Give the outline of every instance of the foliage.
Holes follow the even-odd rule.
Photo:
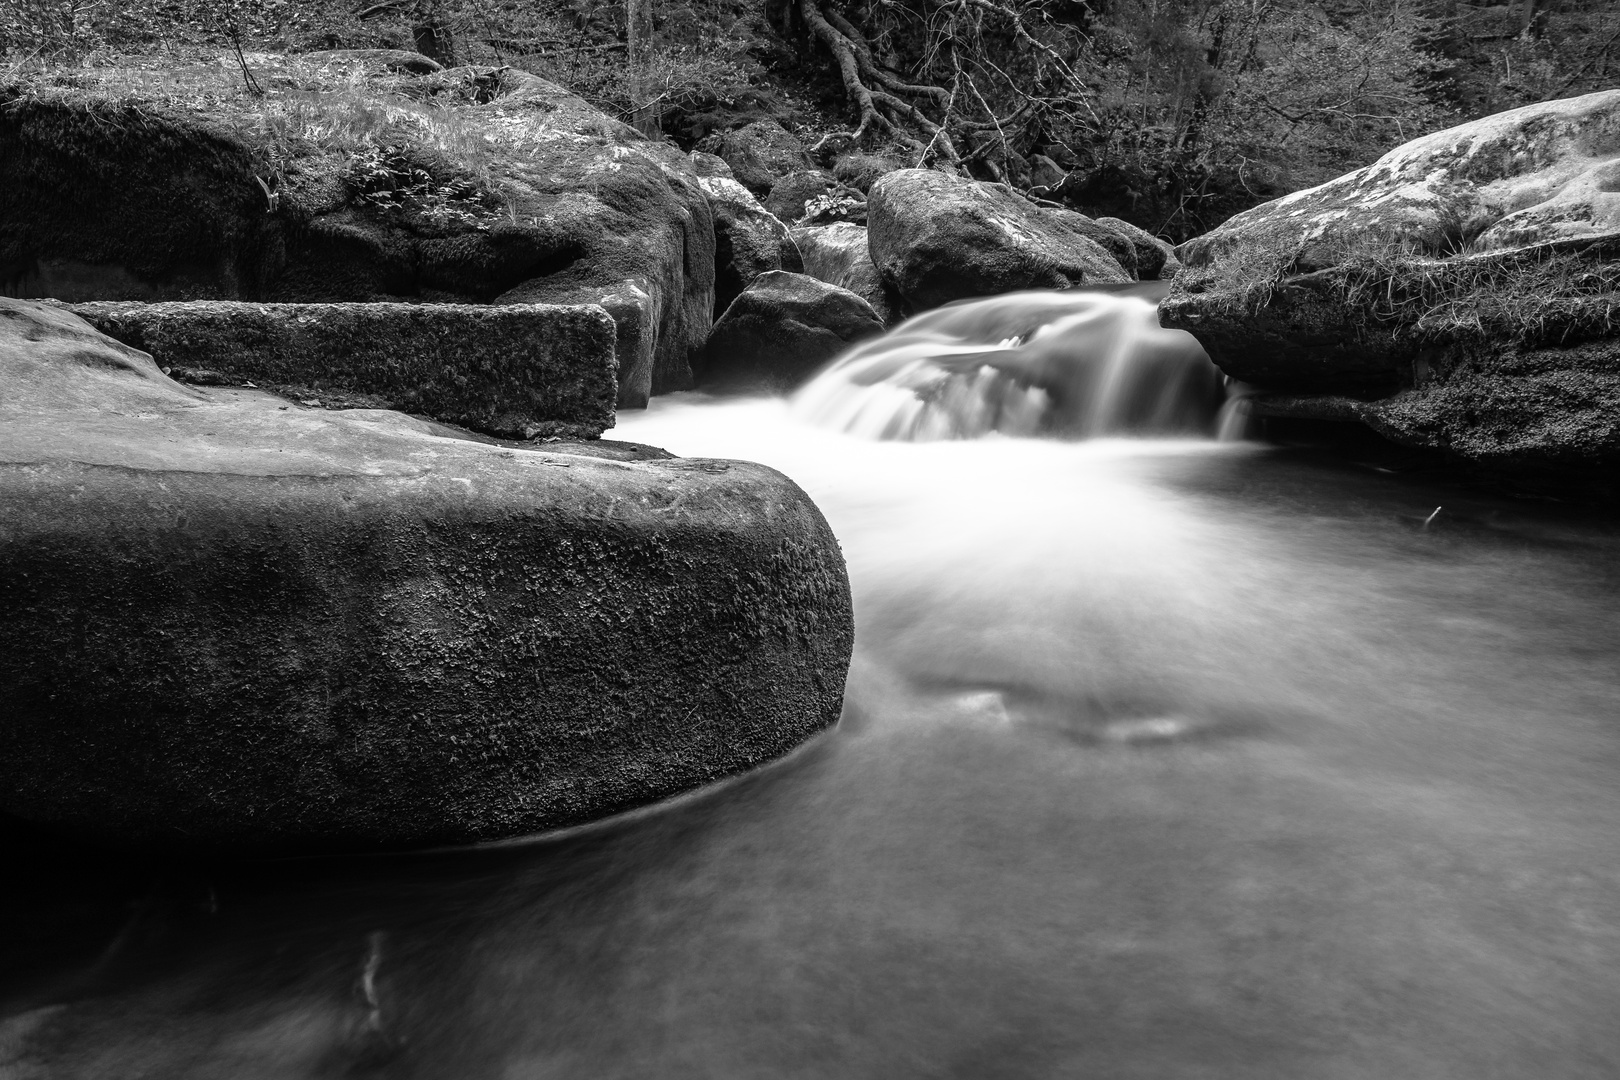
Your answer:
[[[1424,46],[1440,25],[1421,14],[1413,0],[1328,6],[1310,0],[1122,0],[1089,43],[1088,64],[1100,76],[1095,125],[1062,131],[1064,143],[1082,156],[1093,183],[1076,185],[1082,202],[1179,238],[1201,231],[1248,205],[1361,166],[1392,146],[1442,125],[1450,117],[1432,98],[1432,82],[1440,63]]]

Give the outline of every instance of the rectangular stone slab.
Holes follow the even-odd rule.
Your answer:
[[[292,397],[331,406],[386,408],[422,415],[505,438],[596,437],[613,425],[617,388],[613,320],[595,305],[488,305],[386,303],[266,304],[226,301],[150,303],[99,302],[76,305],[72,310],[105,334],[148,353],[181,382],[234,385],[248,383]]]

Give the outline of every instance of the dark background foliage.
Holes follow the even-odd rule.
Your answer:
[[[0,0],[0,46],[13,73],[38,66],[94,65],[113,55],[241,46],[246,52],[359,47],[414,48],[451,62],[517,65],[563,83],[604,108],[658,127],[682,146],[755,119],[774,118],[832,155],[864,151],[892,160],[954,167],[1094,214],[1119,216],[1176,241],[1194,235],[1248,206],[1358,167],[1415,135],[1507,108],[1614,86],[1620,78],[1620,8],[1609,0],[1518,0],[1492,5],[1446,0],[636,0],[609,4],[572,0]],[[630,6],[650,8],[652,41],[632,66],[626,53]]]

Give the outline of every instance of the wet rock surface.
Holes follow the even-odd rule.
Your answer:
[[[761,275],[733,303],[716,324],[699,362],[698,373],[702,385],[736,389],[786,390],[796,386],[849,345],[884,332],[883,321],[862,298],[852,292],[802,274],[772,272]]]
[[[124,847],[235,853],[397,847],[496,839],[574,824],[666,797],[771,759],[837,719],[852,638],[848,581],[834,538],[808,497],[779,473],[743,462],[660,457],[629,445],[515,449],[391,412],[310,410],[256,390],[185,387],[163,376],[151,360],[58,308],[0,300],[0,567],[0,691],[0,811]]]
[[[1127,282],[1133,279],[1106,249],[1065,220],[1065,212],[1046,212],[1002,188],[929,170],[909,169],[889,173],[874,183],[868,196],[869,251],[884,284],[895,291],[912,313],[956,300],[1035,288],[1066,288],[1078,285]]]
[[[554,436],[594,438],[613,425],[616,392],[615,325],[600,307],[543,305],[275,304],[211,301],[187,303],[95,303],[76,305],[74,312],[104,333],[149,355],[179,381],[216,385],[252,385],[315,405],[396,409],[514,439]]]

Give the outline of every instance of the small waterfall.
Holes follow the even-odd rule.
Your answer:
[[[953,304],[913,317],[882,337],[851,348],[794,396],[794,411],[816,423],[873,438],[906,441],[973,438],[992,432],[1021,436],[1048,435],[1083,438],[1110,435],[1214,436],[1224,396],[1223,378],[1191,334],[1159,327],[1156,308],[1169,286],[1154,281],[1121,289],[1024,292]]]

